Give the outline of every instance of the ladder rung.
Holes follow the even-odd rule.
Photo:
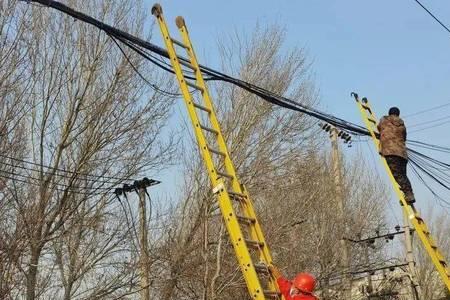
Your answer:
[[[373,124],[377,124],[377,122],[372,118],[368,117],[368,119],[367,117],[368,121],[372,122]]]
[[[263,290],[265,291],[263,292],[266,297],[270,298],[274,298],[279,299],[279,298],[281,295],[281,293],[274,291]]]
[[[203,88],[199,86],[194,83],[191,82],[187,80],[185,81],[187,85],[202,92],[204,91],[204,88]]]
[[[264,247],[264,243],[262,242],[251,240],[245,239],[246,244],[250,247],[255,249],[259,249],[263,247]]]
[[[173,38],[171,38],[171,41],[175,44],[183,48],[188,49],[189,47],[185,45],[181,42]]]
[[[442,266],[446,267],[447,265],[447,261],[446,263],[444,256],[443,258],[442,254],[439,253],[437,249],[436,254],[436,255],[438,259]],[[435,251],[437,248],[436,246]]]
[[[269,271],[267,267],[264,263],[256,263],[258,264],[254,264],[255,269],[257,273],[260,273],[269,274]]]
[[[183,60],[179,59],[179,63],[184,66],[189,68],[194,71],[198,70],[197,69],[189,63],[184,61]]]
[[[230,191],[227,193],[231,196],[230,197],[234,198],[243,199],[245,198],[245,195],[240,193]]]
[[[256,220],[253,218],[241,216],[237,216],[238,221],[241,223],[243,223],[249,225],[255,224]]]
[[[216,171],[216,174],[220,176],[230,178],[228,179],[233,179],[234,177],[232,175],[218,171]]]
[[[219,155],[225,157],[226,155],[225,153],[215,149],[208,147],[208,150],[213,153],[217,155]]]
[[[363,103],[361,103],[361,106],[365,109],[369,111],[371,113],[372,113],[371,108],[367,105]]]
[[[195,107],[206,112],[211,113],[212,111],[208,108],[197,103],[193,102],[192,102],[194,106]]]
[[[201,124],[200,125],[199,124],[200,128],[204,130],[215,134],[218,135],[219,133],[217,130],[207,127]]]

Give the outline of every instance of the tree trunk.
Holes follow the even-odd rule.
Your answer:
[[[38,249],[34,249],[36,250],[32,250],[30,261],[30,265],[29,265],[27,277],[26,294],[26,299],[29,300],[35,300],[36,298],[36,289],[38,270],[38,266],[40,255],[40,250]]]

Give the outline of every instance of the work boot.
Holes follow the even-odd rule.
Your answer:
[[[415,197],[411,192],[411,194],[405,195],[405,199],[409,206],[410,205],[411,205],[415,203],[416,202]]]

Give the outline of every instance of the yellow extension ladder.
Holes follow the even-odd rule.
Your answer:
[[[162,9],[159,4],[155,4],[152,9],[152,14],[156,17],[177,79],[194,129],[196,138],[212,184],[214,194],[216,194],[221,212],[239,264],[247,285],[251,298],[256,300],[271,299],[280,299],[280,294],[276,281],[266,267],[273,262],[262,231],[247,191],[240,183],[233,164],[230,158],[226,143],[221,131],[208,90],[194,52],[184,20],[181,16],[176,18],[176,24],[182,37],[182,41],[178,41],[170,36],[168,28],[163,16]],[[180,59],[175,50],[175,45],[186,52],[188,59]]]
[[[432,237],[430,232],[424,220],[420,216],[418,212],[413,205],[408,205],[403,194],[394,178],[390,169],[384,157],[380,156],[384,166],[393,185],[395,191],[400,200],[402,208],[414,227],[423,245],[431,259],[443,281],[450,292],[450,269],[444,257],[441,253]],[[379,140],[377,137],[377,120],[369,103],[367,98],[359,99],[357,94],[352,93],[356,100],[357,104],[367,128],[369,131],[377,149],[379,149]]]

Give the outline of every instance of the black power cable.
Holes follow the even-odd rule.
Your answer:
[[[203,74],[209,76],[204,80],[219,80],[233,84],[273,104],[303,113],[331,124],[340,129],[358,135],[369,136],[370,134],[366,128],[360,126],[307,106],[272,92],[248,82],[233,77],[200,64],[200,70]],[[138,47],[140,47],[167,59],[170,59],[166,50],[149,42],[143,40],[128,33],[99,21],[87,15],[74,10],[67,6],[56,1],[48,0],[29,0],[55,9],[94,26],[104,31],[110,36],[115,38],[125,44],[131,49],[144,57],[151,62],[167,71],[174,73],[168,65],[156,60]],[[445,181],[440,181],[430,170],[421,166],[420,169],[424,171],[428,176],[441,184]],[[181,62],[189,64],[189,60],[183,57],[177,57]],[[438,146],[431,145],[429,148],[435,148],[441,150]],[[450,189],[449,185],[444,187]],[[194,78],[185,76],[189,79]],[[412,150],[408,148],[409,153]],[[414,157],[411,161],[414,163]]]
[[[210,75],[204,80],[219,80],[231,83],[244,89],[252,93],[273,104],[304,113],[329,123],[339,128],[353,133],[359,135],[369,135],[369,132],[363,127],[325,113],[319,111],[287,98],[281,96],[250,83],[233,77],[200,64],[200,69],[203,74]],[[90,24],[104,31],[109,35],[114,37],[123,42],[132,49],[142,55],[153,63],[170,72],[174,72],[171,69],[163,65],[141,51],[136,47],[138,46],[146,49],[169,60],[169,56],[166,50],[160,47],[132,35],[128,33],[99,21],[85,14],[79,12],[59,2],[50,0],[30,0],[46,6],[51,7],[75,18]],[[179,60],[189,64],[189,60],[183,57],[178,57]],[[191,77],[185,77],[189,79],[195,79]]]
[[[68,176],[67,174],[75,175],[82,178],[84,180],[91,181],[95,181],[99,182],[116,184],[118,180],[119,181],[124,181],[132,179],[128,177],[118,177],[102,175],[97,175],[78,172],[57,168],[42,164],[37,163],[23,159],[18,158],[6,155],[0,153],[0,157],[5,159],[9,159],[16,162],[34,166],[45,169],[48,171],[55,171],[56,176]],[[62,173],[61,175],[56,174],[59,172]],[[67,175],[62,175],[62,174],[66,174]]]

